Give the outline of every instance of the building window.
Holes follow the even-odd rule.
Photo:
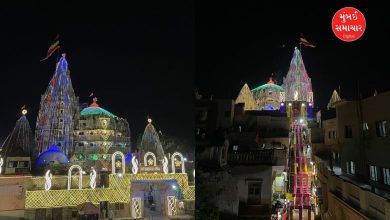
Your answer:
[[[376,126],[377,134],[378,137],[386,137],[387,135],[386,129],[387,125],[387,121],[383,120],[385,121],[380,121],[376,122]]]
[[[84,146],[84,145],[81,141],[80,143],[79,141],[78,146]]]
[[[17,161],[10,161],[9,163],[8,161],[8,166],[6,167],[11,168],[16,168],[17,166]]]
[[[363,129],[364,131],[368,131],[369,130],[368,125],[367,121],[366,123],[365,121],[363,124]]]
[[[353,161],[348,161],[347,164],[347,173],[353,175],[355,175],[355,162]]]
[[[249,182],[248,185],[248,203],[252,203],[260,204],[261,202],[261,190],[262,182],[258,181],[254,182]]]
[[[374,166],[370,165],[370,179],[374,181],[378,181],[377,168],[378,167]]]
[[[22,168],[26,168],[29,167],[29,162],[27,161],[19,161],[18,166],[18,167]]]
[[[331,139],[331,131],[329,131],[328,134],[328,138]]]
[[[346,125],[345,128],[345,138],[352,138],[352,127],[348,125]]]
[[[229,118],[231,114],[231,111],[225,111],[224,116],[225,118]]]
[[[382,168],[383,182],[384,184],[389,185],[390,185],[390,169],[386,168]]]

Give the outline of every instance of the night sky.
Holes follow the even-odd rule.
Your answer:
[[[194,85],[194,10],[191,3],[184,3],[173,7],[138,7],[123,9],[81,9],[62,10],[34,9],[18,9],[4,8],[0,9],[0,22],[1,26],[0,45],[1,51],[0,67],[1,77],[0,142],[11,131],[16,121],[20,116],[20,109],[25,104],[29,111],[28,117],[31,126],[34,130],[41,95],[46,89],[55,69],[55,54],[46,61],[40,62],[56,35],[60,34],[61,53],[65,52],[69,66],[73,87],[81,102],[91,103],[92,99],[88,97],[92,91],[98,99],[100,107],[128,120],[132,134],[131,138],[134,146],[138,135],[142,133],[147,123],[147,115],[152,117],[155,127],[163,133],[183,139],[194,147],[193,109]]]
[[[266,83],[272,72],[281,86],[284,75],[286,76],[295,46],[299,46],[299,37],[302,32],[306,39],[318,47],[314,48],[302,46],[302,54],[306,69],[312,80],[315,106],[320,107],[326,106],[334,89],[341,87],[341,98],[353,99],[357,97],[358,82],[363,97],[373,95],[375,87],[379,93],[390,89],[390,85],[387,80],[389,43],[388,35],[390,26],[386,7],[374,8],[369,1],[360,1],[365,4],[355,4],[359,1],[353,1],[348,4],[344,2],[333,5],[326,3],[318,4],[314,7],[309,7],[296,2],[295,8],[277,7],[256,4],[253,0],[251,4],[243,5],[236,5],[226,8],[219,8],[199,7],[196,23],[196,61],[197,73],[195,77],[196,85],[204,97],[225,98],[235,99],[244,83],[248,83],[251,89]],[[356,41],[350,43],[339,40],[334,34],[331,28],[332,17],[340,9],[347,6],[356,7],[364,14],[367,24],[365,32],[361,38]]]

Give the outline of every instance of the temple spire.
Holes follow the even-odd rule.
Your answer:
[[[73,132],[75,120],[79,113],[79,104],[78,99],[75,95],[72,85],[65,53],[64,52],[56,65],[56,68],[51,80],[45,92],[41,97],[40,107],[36,124],[36,130],[35,134],[37,143],[37,152],[41,153],[55,143],[66,155],[70,155],[73,148]]]
[[[341,99],[339,95],[336,90],[334,90],[331,97],[329,102],[327,106],[328,109],[333,108],[335,107],[335,103],[339,101],[341,101]]]
[[[303,61],[302,56],[298,48],[296,46],[291,60],[289,70],[287,74],[283,79],[283,87],[286,93],[286,101],[300,101],[313,102],[313,96],[312,89],[311,80],[308,75]]]
[[[250,89],[247,83],[245,83],[240,92],[235,102],[236,104],[240,103],[244,103],[244,109],[247,110],[256,110],[257,108],[256,102],[254,98],[253,94]]]

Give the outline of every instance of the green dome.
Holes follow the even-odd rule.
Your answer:
[[[256,89],[250,90],[253,92],[258,90],[262,90],[268,88],[274,88],[279,90],[282,91],[284,90],[283,87],[280,86],[275,84],[267,84],[269,83],[262,85],[255,88]]]
[[[102,108],[98,107],[87,107],[82,110],[80,114],[84,116],[85,115],[105,115],[112,118],[118,119],[118,117],[117,116]]]

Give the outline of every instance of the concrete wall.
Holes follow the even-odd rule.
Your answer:
[[[337,118],[337,126],[338,142],[341,155],[341,163],[343,172],[346,172],[346,161],[356,161],[356,171],[358,175],[368,178],[369,174],[368,166],[373,165],[377,166],[379,178],[381,173],[381,168],[390,168],[390,161],[387,154],[383,152],[388,152],[388,146],[390,146],[390,111],[388,111],[388,106],[390,102],[390,91],[378,95],[367,98],[361,101],[361,105],[360,109],[361,113],[361,123],[358,123],[358,103],[354,101],[346,101],[341,103],[336,106]],[[376,129],[376,121],[388,120],[386,137],[378,137]],[[352,125],[352,138],[345,138],[344,133],[345,125]],[[390,187],[382,184],[380,182],[374,183],[375,184],[390,190]],[[363,130],[363,123],[367,123],[368,127],[368,130]]]
[[[220,125],[223,128],[229,128],[233,125],[234,107],[234,100],[230,99],[219,99],[214,101],[217,103],[218,112],[217,110],[217,123],[216,125],[217,129]]]
[[[369,185],[357,183],[348,180],[344,177],[332,174],[327,167],[327,163],[316,156],[315,162],[317,169],[316,185],[322,189],[323,204],[321,204],[321,211],[324,216],[328,216],[332,219],[352,219],[369,219],[390,220],[390,200],[371,191]]]
[[[0,207],[0,211],[4,211],[23,210],[25,205],[25,195],[27,187],[27,179],[30,177],[20,176],[2,176],[0,179],[0,200],[1,198]]]

